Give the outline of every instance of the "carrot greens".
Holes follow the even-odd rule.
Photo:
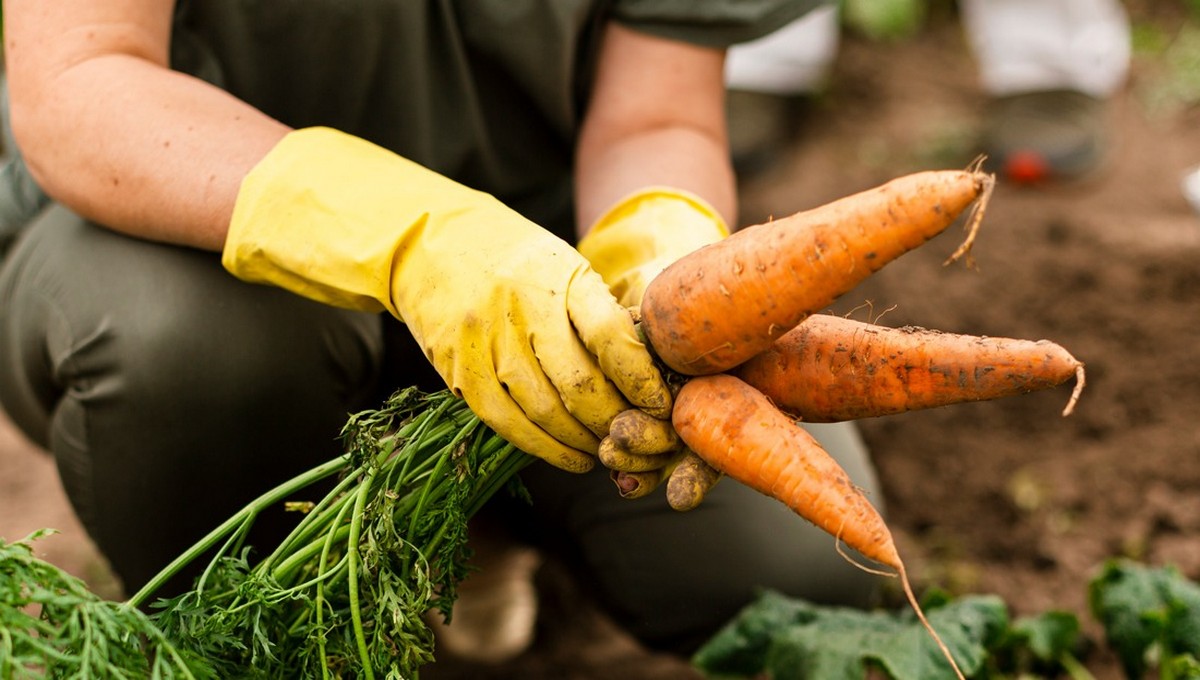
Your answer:
[[[34,555],[32,542],[52,532],[40,531],[13,543],[0,542],[0,678],[11,679],[54,677],[104,678],[215,678],[211,667],[195,653],[174,643],[147,614],[129,604],[101,599],[90,590],[84,582]]]
[[[423,616],[432,609],[449,618],[457,583],[467,574],[466,520],[492,495],[514,482],[515,472],[532,460],[482,424],[463,402],[446,391],[427,395],[412,389],[397,392],[381,409],[352,415],[342,433],[347,455],[281,486],[254,502],[195,547],[200,552],[222,543],[218,553],[190,592],[159,603],[155,619],[167,634],[219,664],[222,673],[296,673],[305,677],[357,676],[371,679],[377,670],[391,677],[411,677],[432,658],[433,638]],[[261,561],[252,565],[242,539],[257,513],[290,497],[310,491],[314,484],[337,473],[342,478],[321,500],[299,505],[305,512],[289,536]],[[157,584],[152,583],[129,600],[137,606],[146,602]]]
[[[430,394],[407,388],[394,394],[380,409],[351,415],[342,433],[346,454],[298,476],[260,496],[184,553],[124,603],[106,602],[87,592],[84,583],[33,557],[28,541],[0,546],[0,677],[135,677],[170,678],[213,677],[417,677],[420,668],[433,660],[433,637],[424,617],[432,611],[449,618],[458,583],[467,573],[467,520],[491,497],[505,488],[523,494],[515,473],[533,460],[491,431],[449,390]],[[301,513],[290,534],[260,560],[254,556],[266,546],[249,546],[246,535],[260,513],[285,502]],[[165,583],[203,558],[209,559],[189,591],[171,598],[152,600]],[[294,500],[323,492],[317,500]],[[40,606],[40,613],[25,611],[28,605]]]

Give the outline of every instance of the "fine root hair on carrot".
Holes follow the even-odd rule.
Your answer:
[[[901,585],[907,599],[924,628],[928,631],[937,646],[948,661],[959,680],[966,680],[964,675],[950,650],[925,615],[913,590],[905,566],[901,563],[896,568]]]
[[[982,187],[978,199],[971,207],[964,224],[967,235],[962,244],[942,263],[946,266],[962,258],[969,268],[977,268],[971,251],[975,241],[987,207],[994,192],[996,182],[995,175],[985,174],[981,176]],[[969,171],[978,172],[977,168]]]
[[[1076,367],[1075,374],[1076,383],[1068,402],[1062,412],[1063,418],[1072,414],[1085,385],[1085,366],[1081,363]]]
[[[859,311],[865,309],[868,323],[878,324],[883,317],[894,310],[898,309],[899,304],[893,304],[885,308],[876,315],[874,308],[874,302],[868,299],[843,314],[843,318],[851,318]]]
[[[874,568],[859,561],[845,551],[840,537],[835,539],[835,548],[841,557],[853,566],[869,574],[891,578],[896,578],[900,581],[902,589],[908,602],[921,623],[952,667],[957,677],[966,680],[957,662],[939,634],[926,617],[913,590],[903,562],[899,562],[893,567],[894,571],[888,571]]]
[[[834,544],[835,549],[840,556],[851,565],[869,574],[893,578],[897,576],[897,572],[874,568],[865,564],[848,553],[845,549],[845,545],[841,539],[839,531],[839,536],[835,537]]]

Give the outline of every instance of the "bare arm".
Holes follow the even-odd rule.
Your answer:
[[[47,194],[86,217],[131,235],[215,250],[221,249],[241,180],[289,129],[217,88],[167,67],[173,2],[164,0],[5,0],[4,5],[5,45],[14,134],[32,173]]]
[[[607,31],[598,64],[597,78],[579,141],[577,159],[577,223],[582,231],[615,202],[633,190],[652,184],[665,184],[693,192],[710,202],[732,227],[736,220],[736,187],[729,155],[724,106],[724,52],[654,37],[612,23]]]

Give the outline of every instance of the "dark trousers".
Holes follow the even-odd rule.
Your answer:
[[[66,491],[84,526],[131,592],[241,506],[272,486],[341,453],[337,437],[349,413],[378,406],[393,389],[414,383],[433,390],[443,387],[402,324],[389,318],[331,308],[274,288],[240,282],[224,271],[216,254],[133,239],[87,223],[61,207],[51,206],[23,233],[0,267],[0,405],[27,436],[54,454]],[[838,556],[832,539],[779,504],[724,479],[700,508],[685,514],[670,510],[661,493],[636,501],[620,499],[603,471],[576,476],[540,463],[528,468],[525,479],[535,503],[520,513],[521,533],[567,549],[584,565],[582,577],[621,623],[651,644],[674,645],[712,633],[764,586],[825,603],[867,604],[876,581]],[[859,485],[880,500],[874,473],[854,427],[847,424],[819,426],[813,430]],[[290,519],[282,514],[262,520],[262,531],[284,526]]]

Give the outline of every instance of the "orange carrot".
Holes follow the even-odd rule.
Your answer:
[[[782,502],[798,514],[867,557],[897,571],[908,600],[949,661],[959,678],[964,678],[955,660],[925,617],[912,590],[907,574],[890,532],[881,516],[838,464],[809,433],[778,409],[761,393],[735,376],[722,374],[693,378],[682,387],[674,404],[672,419],[676,430],[688,447],[716,470]]]
[[[928,171],[897,178],[881,186],[790,216],[746,228],[725,239],[697,251],[668,267],[647,286],[640,311],[649,344],[668,366],[685,375],[704,375],[726,371],[768,348],[774,341],[811,314],[816,313],[889,262],[942,232],[972,204],[976,206],[966,241],[948,261],[967,255],[995,178],[974,168],[963,171]]]
[[[890,533],[876,510],[836,462],[809,433],[780,411],[763,395],[740,379],[726,374],[691,378],[680,390],[673,409],[672,421],[677,432],[690,449],[716,469],[760,492],[780,500],[806,519],[876,562],[895,567],[900,562]]]
[[[832,422],[887,415],[964,402],[995,399],[1054,387],[1076,377],[1075,389],[1062,415],[1070,415],[1084,384],[1084,365],[1059,345],[1047,340],[1037,341],[947,333],[916,327],[891,328],[825,314],[814,314],[773,344],[771,348],[737,367],[732,373],[761,391],[781,409],[807,422]]]

